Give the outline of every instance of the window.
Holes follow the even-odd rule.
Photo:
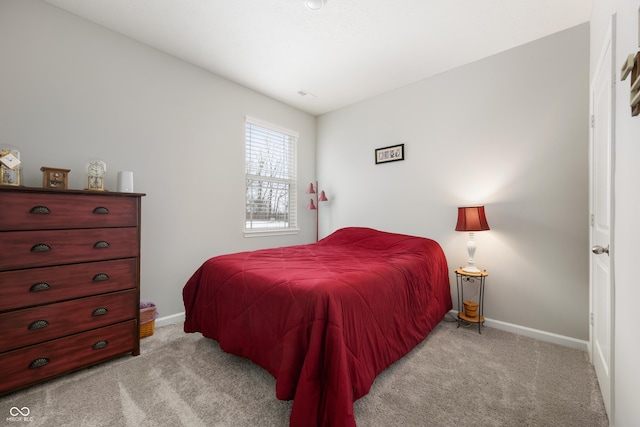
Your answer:
[[[298,133],[247,117],[245,125],[246,137],[245,159],[246,193],[245,231],[248,236],[253,233],[297,231],[297,208],[296,192],[297,172],[296,149]]]

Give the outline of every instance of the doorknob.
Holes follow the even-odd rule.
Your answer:
[[[608,255],[609,255],[609,246],[608,246],[605,248],[599,245],[596,245],[592,247],[592,252],[595,254],[599,255],[605,253]]]

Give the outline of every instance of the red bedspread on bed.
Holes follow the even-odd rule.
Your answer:
[[[447,261],[439,244],[429,239],[383,232],[367,228],[344,228],[317,243],[224,255],[209,259],[195,272],[182,290],[186,311],[185,332],[200,332],[206,337],[217,340],[224,351],[247,358],[269,371],[276,379],[276,397],[283,400],[294,399],[290,421],[290,426],[355,426],[353,402],[367,393],[379,373],[407,353],[426,337],[451,307]]]

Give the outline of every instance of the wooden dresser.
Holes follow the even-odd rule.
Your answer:
[[[140,215],[142,194],[14,187],[0,187],[0,395],[125,353],[139,354]]]

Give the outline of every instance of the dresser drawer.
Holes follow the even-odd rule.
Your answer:
[[[0,230],[26,230],[49,229],[118,227],[136,226],[138,222],[138,198],[112,195],[84,194],[51,193],[12,192],[8,191],[0,193]]]
[[[133,257],[138,256],[138,228],[131,227],[129,228],[116,228],[77,230],[59,230],[12,232],[0,232],[0,240],[2,244],[2,250],[0,254],[0,270],[4,270],[57,265],[81,262]]]
[[[0,394],[4,394],[17,388],[21,387],[104,360],[117,355],[132,352],[136,354],[138,331],[137,321],[133,320],[94,330],[5,353],[0,355]]]
[[[45,267],[26,270],[19,270],[0,272],[0,312],[11,309],[15,309],[78,298],[137,287],[137,258],[126,259],[86,263],[52,267]]]
[[[136,289],[97,296],[13,311],[0,314],[0,352],[18,348],[48,340],[131,319],[136,319],[139,308]]]

